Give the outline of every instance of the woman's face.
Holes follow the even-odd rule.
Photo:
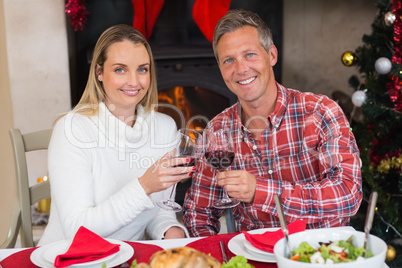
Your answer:
[[[106,96],[105,104],[110,108],[110,104],[114,105],[112,112],[117,117],[122,115],[125,116],[129,114],[134,115],[136,105],[145,97],[150,85],[150,62],[149,55],[144,45],[140,44],[135,44],[128,40],[123,40],[125,41],[115,43],[110,46],[107,51],[107,58],[103,66],[103,72],[98,72],[98,79],[102,81]]]

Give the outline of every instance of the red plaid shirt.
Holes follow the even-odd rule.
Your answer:
[[[275,110],[268,118],[268,125],[261,135],[261,140],[253,139],[251,133],[241,122],[241,107],[239,102],[227,109],[210,121],[207,127],[217,128],[230,128],[235,143],[235,160],[229,169],[246,170],[255,176],[257,181],[254,201],[250,203],[241,202],[233,211],[237,231],[241,231],[280,226],[273,195],[278,194],[283,202],[286,219],[288,223],[302,218],[307,224],[307,228],[317,228],[349,225],[350,218],[358,211],[362,198],[362,187],[359,152],[347,119],[339,106],[326,96],[300,92],[277,84],[278,94]],[[219,219],[225,211],[213,208],[212,203],[222,197],[222,190],[213,179],[213,171],[203,156],[197,164],[197,170],[193,176],[192,186],[186,195],[184,206],[184,222],[192,236],[207,236],[217,234],[220,229]]]

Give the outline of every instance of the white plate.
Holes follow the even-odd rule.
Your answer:
[[[257,248],[250,243],[247,239],[244,239],[244,245],[247,251],[251,254],[255,254],[261,256],[270,256],[274,255],[274,254]],[[262,229],[258,229],[250,231],[248,231],[248,233],[253,234],[262,234],[268,231],[270,232],[274,232],[280,229],[281,228],[266,228]]]
[[[36,265],[43,268],[54,268],[54,260],[56,256],[65,252],[70,244],[71,244],[71,240],[66,240],[49,244],[38,248],[33,251],[30,257],[31,261]],[[106,257],[102,259],[91,262],[76,264],[68,267],[86,268],[99,267],[99,263],[105,262],[107,268],[116,266],[121,264],[125,262],[131,258],[134,254],[134,250],[131,246],[124,242],[118,240],[110,239],[106,239],[109,243],[120,244],[120,250],[115,254]],[[58,247],[58,251],[53,250],[52,247]],[[53,258],[53,262],[48,260]],[[55,254],[54,259],[52,256]],[[50,250],[51,253],[47,252]],[[64,245],[67,244],[67,246]]]
[[[70,246],[72,242],[72,240],[63,240],[65,241],[60,241],[53,244],[53,246],[49,248],[45,251],[43,255],[44,259],[51,263],[54,263],[57,256],[66,252]],[[118,252],[115,253],[100,259],[89,262],[77,264],[72,265],[72,267],[78,267],[97,264],[105,262],[111,259],[116,256]],[[120,244],[118,243],[113,243],[116,244]]]
[[[250,260],[258,261],[261,262],[274,263],[276,262],[276,258],[273,254],[267,255],[259,255],[252,253],[249,252],[245,247],[245,241],[246,241],[245,237],[243,233],[237,235],[230,240],[229,239],[228,246],[229,250],[236,255],[240,255]],[[266,228],[264,229],[258,229],[261,230],[266,230],[264,231],[273,230],[270,228]]]

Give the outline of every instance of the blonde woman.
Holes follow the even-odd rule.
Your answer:
[[[41,245],[73,237],[80,226],[84,226],[103,237],[128,241],[144,239],[146,233],[153,239],[188,237],[186,229],[178,223],[174,212],[166,211],[155,205],[156,201],[167,199],[174,184],[190,175],[195,167],[172,167],[186,160],[168,159],[165,155],[173,149],[172,142],[177,130],[173,119],[153,110],[157,102],[157,91],[155,66],[150,46],[139,31],[128,25],[115,25],[106,30],[99,38],[95,47],[86,88],[78,105],[71,111],[58,119],[54,128],[48,151],[49,176],[51,181],[52,200],[49,223],[39,243]]]

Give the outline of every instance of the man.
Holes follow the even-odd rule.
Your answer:
[[[283,202],[285,218],[288,223],[301,219],[305,221],[308,228],[343,226],[347,225],[360,206],[362,194],[359,152],[348,122],[340,107],[326,96],[304,93],[284,87],[275,81],[273,67],[277,61],[278,53],[273,41],[270,29],[255,13],[239,10],[232,10],[219,21],[215,29],[213,41],[213,49],[223,78],[227,86],[238,98],[238,102],[215,117],[206,127],[215,129],[230,128],[235,145],[235,158],[231,168],[216,175],[216,180],[212,180],[214,173],[203,156],[200,160],[193,178],[192,186],[186,195],[184,206],[184,222],[192,236],[207,236],[217,234],[220,229],[219,219],[225,210],[213,208],[213,202],[222,197],[222,186],[230,196],[238,199],[242,202],[232,209],[236,223],[237,231],[280,226],[274,199],[275,194],[279,195]]]

